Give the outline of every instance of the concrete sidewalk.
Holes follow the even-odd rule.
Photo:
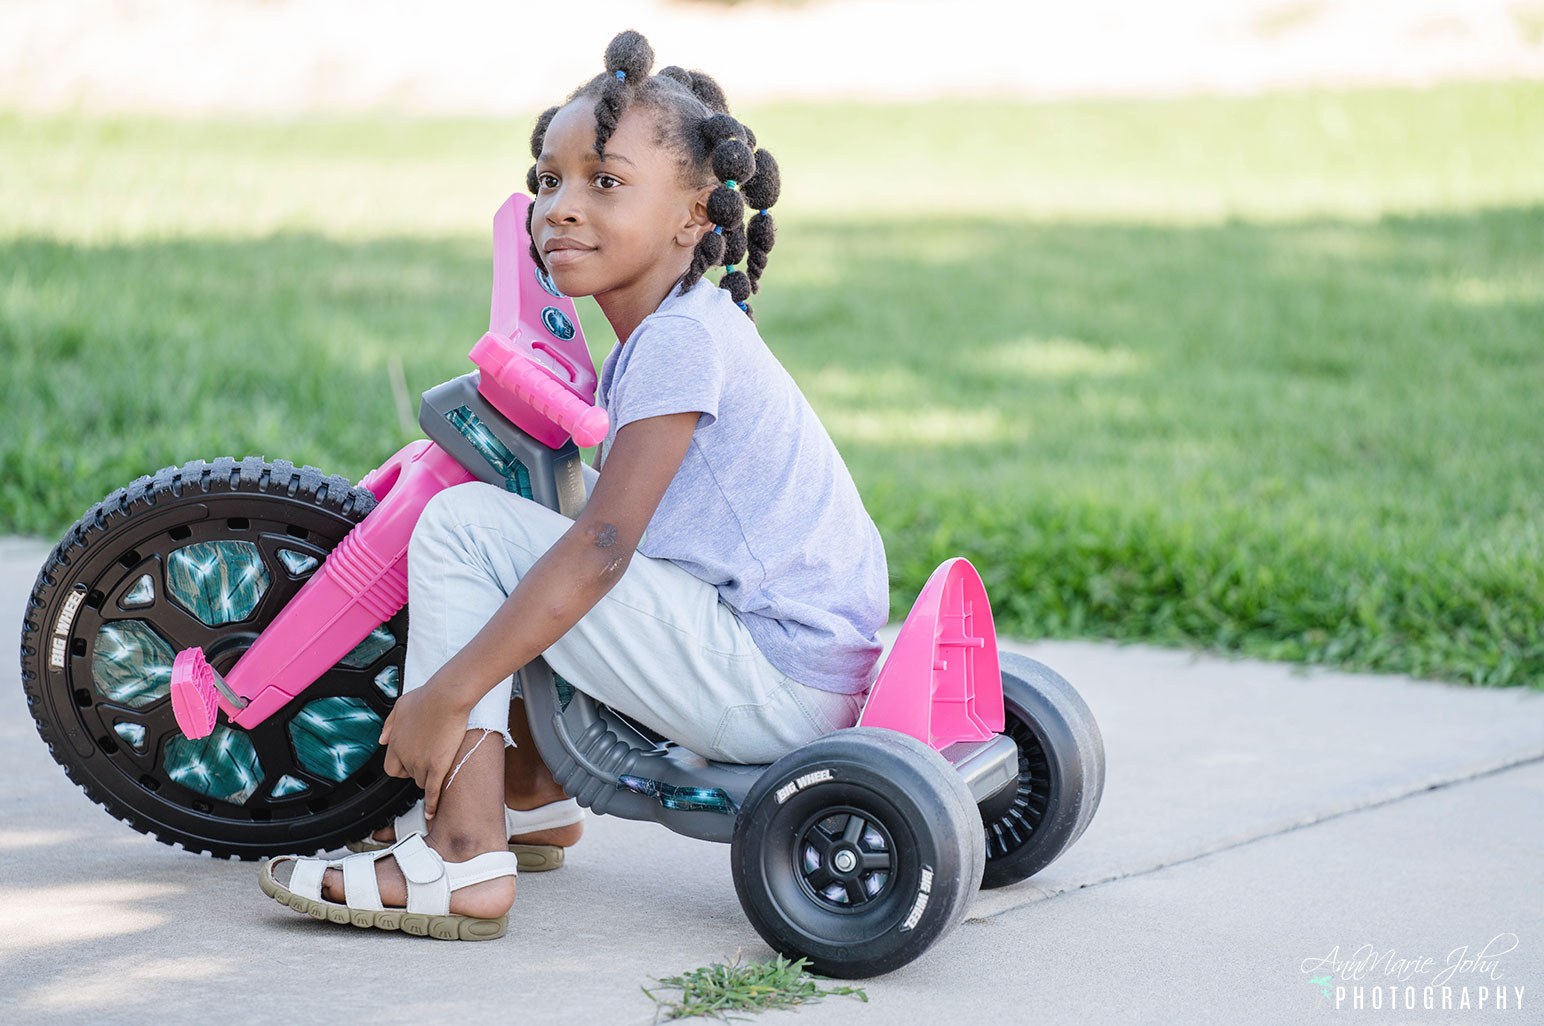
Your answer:
[[[843,997],[758,1021],[821,1024],[974,1022],[1300,1023],[1311,1022],[1544,1023],[1544,692],[1467,689],[1381,676],[1339,674],[1132,646],[1043,642],[1013,647],[1050,663],[1077,685],[1098,718],[1107,745],[1107,784],[1101,809],[1079,844],[1031,882],[979,895],[968,922],[914,964],[866,984],[868,1004]],[[644,1024],[655,1016],[641,985],[720,960],[770,955],[738,909],[725,847],[681,838],[657,827],[597,817],[561,872],[523,875],[508,937],[491,943],[459,945],[317,923],[261,896],[253,865],[190,855],[143,837],[91,805],[46,753],[24,705],[13,655],[0,668],[0,918],[0,1021],[36,1023],[206,1023],[212,1015],[247,1023],[370,1019],[376,1023],[498,1022]],[[45,544],[0,539],[0,625],[15,633]],[[1321,960],[1431,959],[1402,974]],[[1311,978],[1331,975],[1328,998]]]

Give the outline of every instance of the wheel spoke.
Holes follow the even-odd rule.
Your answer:
[[[297,775],[293,766],[294,758],[286,735],[285,724],[274,717],[247,731],[266,778],[276,779],[282,774]],[[331,787],[331,783],[323,783],[324,787]],[[266,792],[260,792],[261,796],[266,797]]]
[[[366,697],[365,687],[374,690],[370,682],[372,675],[366,671],[338,666],[334,666],[325,671],[302,692],[306,702],[321,698],[339,696]]]
[[[295,595],[309,578],[299,580],[291,579],[276,558],[268,559],[270,552],[265,546],[263,550],[270,579],[270,584],[248,620],[266,624],[272,620]]]
[[[367,705],[384,719],[394,704],[394,700],[383,694],[374,682],[374,678],[383,670],[385,665],[401,665],[400,659],[388,657],[387,661],[378,668],[359,670],[347,667],[335,666],[326,671],[303,692],[306,700],[338,696],[364,699]]]
[[[892,865],[891,854],[886,851],[872,851],[862,853],[860,860],[860,867],[863,872],[880,871],[888,871]]]
[[[864,818],[853,813],[848,819],[840,839],[850,845],[856,846],[862,838],[867,822]]]
[[[806,840],[814,847],[821,860],[822,864],[826,863],[829,859],[832,847],[837,843],[837,839],[819,825],[817,825],[806,834]]]
[[[206,651],[228,632],[224,630],[209,627],[177,605],[174,601],[159,600],[154,608],[154,617],[142,615],[148,610],[124,611],[110,617],[103,617],[103,622],[138,620],[146,622],[177,652],[190,648],[199,648]]]
[[[143,721],[147,729],[147,760],[152,763],[157,761],[166,743],[176,737],[182,736],[182,731],[176,720],[175,714],[171,700],[168,698],[147,711]]]
[[[860,879],[852,878],[843,882],[843,887],[846,893],[848,902],[853,905],[858,905],[867,901],[869,896]]]
[[[118,745],[118,756],[142,772],[154,772],[158,765],[159,754],[168,740],[182,734],[176,723],[170,699],[165,698],[139,710],[115,703],[101,702],[96,708],[109,737]],[[138,725],[145,733],[141,751],[128,743],[115,729],[119,723]]]
[[[807,874],[807,879],[810,885],[817,891],[822,890],[837,879],[830,871],[826,863],[823,860],[819,867]]]

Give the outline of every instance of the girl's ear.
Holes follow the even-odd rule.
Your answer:
[[[677,244],[687,248],[694,248],[705,233],[711,230],[713,225],[707,214],[707,201],[717,187],[718,182],[702,188],[691,202],[688,218],[681,226],[676,237]]]

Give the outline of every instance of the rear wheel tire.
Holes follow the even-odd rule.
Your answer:
[[[373,494],[314,468],[251,457],[194,462],[141,478],[95,505],[71,528],[46,560],[29,601],[22,632],[22,678],[30,710],[51,753],[88,796],[134,828],[194,851],[246,859],[331,848],[362,837],[408,807],[419,793],[411,781],[385,776],[377,733],[400,691],[408,611],[398,612],[291,703],[248,732],[222,719],[209,739],[189,741],[177,727],[168,690],[172,657],[183,648],[201,647],[215,669],[225,673],[341,540],[375,505]]]
[[[1052,863],[1082,836],[1098,807],[1104,783],[1104,747],[1099,728],[1084,700],[1064,678],[1038,661],[1013,653],[1000,653],[1006,724],[1004,731],[1019,748],[1019,782],[1014,792],[988,800],[980,808],[987,849],[983,888],[1002,887],[1024,880]]]

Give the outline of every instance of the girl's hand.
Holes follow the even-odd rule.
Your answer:
[[[385,772],[392,776],[412,778],[425,792],[425,818],[435,815],[443,784],[465,736],[468,712],[445,698],[432,677],[425,685],[402,694],[385,721],[379,741],[387,746],[384,764]]]
[[[443,785],[463,742],[471,710],[499,681],[544,652],[578,622],[625,572],[630,557],[688,450],[700,412],[685,412],[645,418],[619,428],[585,508],[565,534],[534,564],[478,633],[422,686],[403,693],[383,725],[379,743],[388,745],[383,767],[389,775],[413,778],[424,791],[426,818],[435,814]]]

